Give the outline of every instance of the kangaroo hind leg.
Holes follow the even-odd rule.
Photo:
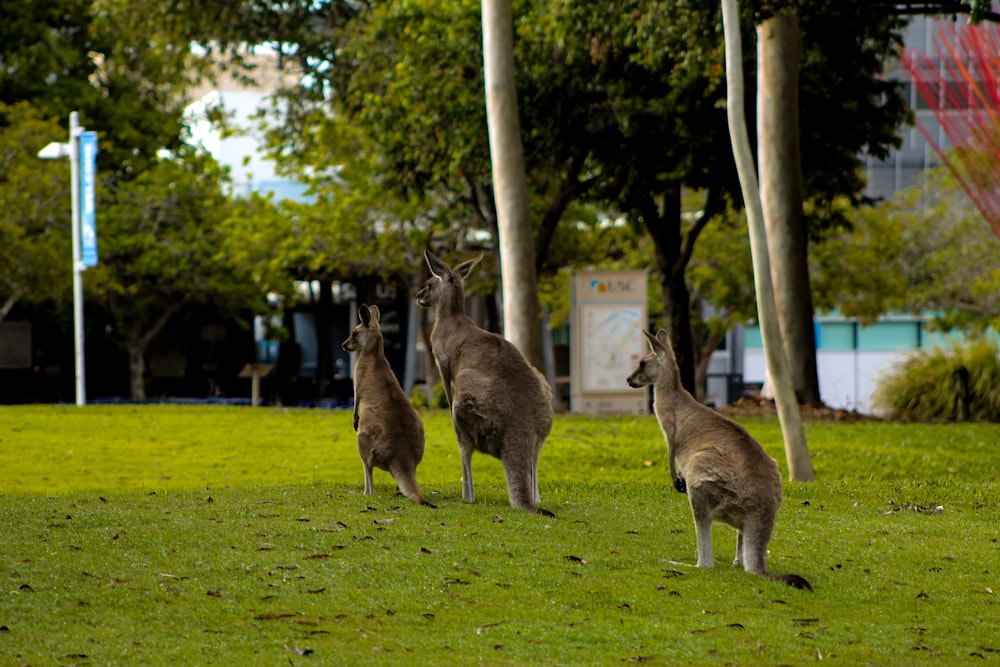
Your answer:
[[[373,475],[372,471],[374,466],[372,454],[373,445],[370,438],[366,435],[358,434],[358,447],[360,456],[364,470],[364,495],[369,496],[374,495]]]
[[[767,574],[766,560],[767,548],[773,528],[773,520],[769,521],[764,518],[758,518],[747,522],[742,532],[743,548],[743,566],[748,573],[759,574]]]
[[[549,511],[538,507],[537,470],[537,457],[535,453],[530,453],[517,445],[524,442],[508,442],[505,446],[501,460],[504,468],[510,502],[512,506],[541,514],[547,516],[555,516]]]
[[[695,525],[698,561],[697,567],[712,568],[714,564],[712,549],[711,526],[713,518],[714,502],[710,494],[706,492],[705,485],[688,489],[689,500]]]

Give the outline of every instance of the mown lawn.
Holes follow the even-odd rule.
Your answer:
[[[685,498],[668,485],[665,447],[654,417],[559,416],[540,463],[542,505],[558,514],[553,520],[510,509],[499,463],[482,455],[474,459],[477,503],[461,503],[460,461],[447,413],[425,413],[429,444],[417,478],[436,509],[414,506],[397,494],[389,474],[376,470],[376,497],[365,497],[349,411],[160,406],[0,407],[0,609],[0,664],[22,665],[307,665],[602,665],[640,662],[663,665],[798,665],[809,663],[896,665],[1000,664],[1000,428],[996,425],[918,425],[812,422],[807,427],[818,482],[787,485],[768,561],[772,571],[805,575],[816,592],[799,591],[731,568],[735,534],[723,526],[715,530],[716,569],[696,570],[694,532]],[[784,468],[779,430],[774,420],[744,422]]]

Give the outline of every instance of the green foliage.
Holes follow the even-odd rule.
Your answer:
[[[147,168],[161,148],[177,148],[181,142],[181,116],[187,99],[183,93],[197,60],[188,49],[189,41],[171,42],[158,39],[163,25],[154,28],[151,19],[129,3],[112,0],[41,0],[32,3],[2,2],[3,25],[0,29],[0,62],[5,63],[0,77],[0,102],[8,104],[25,101],[51,115],[66,120],[73,109],[79,111],[81,124],[99,133],[99,170],[116,178],[130,178]]]
[[[412,404],[419,410],[428,409],[448,409],[448,404],[443,382],[439,381],[430,389],[430,397],[423,386],[414,386],[412,390],[410,399]]]
[[[715,338],[726,333],[737,323],[744,323],[756,319],[756,300],[752,277],[752,263],[745,217],[729,206],[726,211],[707,225],[701,233],[688,270],[688,282],[691,289],[692,302],[710,306],[704,319],[698,318],[700,339]]]
[[[101,202],[101,222],[98,228],[100,263],[88,272],[85,284],[106,320],[109,338],[128,351],[132,365],[132,398],[143,399],[141,357],[147,345],[175,317],[193,304],[209,305],[221,316],[237,318],[249,310],[265,313],[264,292],[253,278],[252,267],[236,261],[226,252],[229,242],[225,222],[241,213],[247,216],[249,203],[231,199],[223,189],[228,179],[220,166],[209,155],[190,149],[161,162],[111,192],[105,192]]]
[[[939,168],[926,173],[919,187],[898,193],[891,200],[854,212],[853,228],[840,231],[812,247],[811,266],[815,305],[820,311],[838,309],[845,315],[870,322],[889,312],[934,313],[936,327],[982,332],[989,327],[1000,330],[1000,246],[946,169]]]
[[[959,373],[961,368],[968,372],[969,417],[974,420],[1000,422],[1000,349],[995,342],[984,339],[978,339],[964,344],[955,343],[950,351],[938,348],[913,352],[881,380],[873,396],[875,406],[893,420],[921,422],[948,421],[959,418]]]
[[[439,409],[448,409],[448,404],[447,395],[445,391],[443,381],[438,381],[433,388],[431,407]]]
[[[570,320],[572,274],[578,270],[648,270],[652,251],[650,239],[624,218],[610,218],[601,214],[593,207],[574,204],[568,208],[558,239],[550,249],[549,265],[561,267],[556,271],[544,273],[539,280],[539,302],[550,315],[550,327],[556,329]],[[656,275],[650,275],[649,313],[657,312],[662,309],[662,297],[656,286]]]
[[[69,296],[71,277],[71,237],[70,166],[67,160],[42,160],[36,154],[51,141],[67,141],[67,130],[62,130],[54,120],[46,117],[33,106],[24,102],[8,105],[0,102],[0,248],[0,321],[18,301],[39,303],[51,300],[58,303]]]
[[[211,303],[222,311],[237,312],[261,297],[238,264],[230,262],[220,249],[224,247],[223,222],[233,215],[235,205],[223,189],[228,177],[209,155],[192,150],[161,162],[132,181],[124,184],[102,201],[102,224],[99,229],[101,261],[89,276],[89,286],[106,305],[118,331],[127,336],[141,335],[162,312],[182,303]]]
[[[415,408],[419,410],[428,408],[430,403],[427,393],[422,386],[414,385],[410,394],[410,402]]]
[[[310,661],[343,664],[533,664],[774,665],[829,660],[844,664],[952,664],[996,654],[994,627],[967,619],[994,617],[996,582],[991,568],[1000,522],[1000,448],[993,425],[807,424],[820,482],[788,485],[768,557],[771,570],[805,575],[817,590],[812,595],[749,575],[726,564],[736,539],[731,528],[714,528],[716,569],[696,570],[694,532],[687,502],[666,483],[666,450],[654,417],[558,416],[539,466],[542,501],[559,516],[549,520],[509,508],[500,463],[483,455],[475,459],[477,502],[461,503],[460,461],[447,412],[424,412],[429,445],[417,476],[438,509],[417,507],[398,497],[387,473],[376,471],[375,497],[365,497],[349,411],[292,410],[207,407],[0,407],[0,518],[6,530],[0,548],[8,590],[2,604],[1,660],[12,663],[263,664]],[[782,450],[778,425],[772,418],[746,423],[774,456]]]

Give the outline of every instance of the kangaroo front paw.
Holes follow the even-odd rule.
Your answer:
[[[673,485],[676,491],[683,493],[687,493],[687,488],[686,481],[681,477],[675,477],[673,480]]]

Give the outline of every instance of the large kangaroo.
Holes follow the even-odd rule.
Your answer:
[[[803,577],[793,574],[772,574],[766,570],[766,554],[777,511],[783,499],[782,486],[777,464],[744,428],[697,401],[681,385],[680,374],[667,332],[661,329],[655,337],[644,330],[651,351],[640,360],[638,367],[627,379],[629,386],[637,388],[653,384],[655,413],[667,442],[670,474],[675,488],[688,494],[696,530],[698,567],[712,568],[711,524],[714,519],[737,529],[737,549],[734,563],[749,572],[785,582],[797,588],[813,589]]]
[[[500,458],[504,468],[511,506],[551,516],[552,512],[538,507],[539,497],[537,477],[538,458],[544,442],[551,428],[553,417],[551,389],[545,379],[510,342],[477,326],[466,314],[463,282],[482,256],[464,261],[452,269],[432,253],[426,250],[425,257],[432,275],[416,296],[418,306],[435,309],[435,321],[430,340],[451,410],[462,461],[464,502],[474,502],[471,456],[475,450]]]
[[[402,493],[414,503],[431,506],[422,495],[416,481],[415,470],[422,458],[425,445],[425,438],[422,420],[399,384],[384,354],[384,344],[379,322],[380,314],[378,307],[361,304],[359,311],[359,322],[343,345],[343,350],[359,352],[354,369],[354,428],[357,433],[358,450],[364,467],[365,479],[364,495],[374,495],[372,472],[373,466],[390,472]]]

